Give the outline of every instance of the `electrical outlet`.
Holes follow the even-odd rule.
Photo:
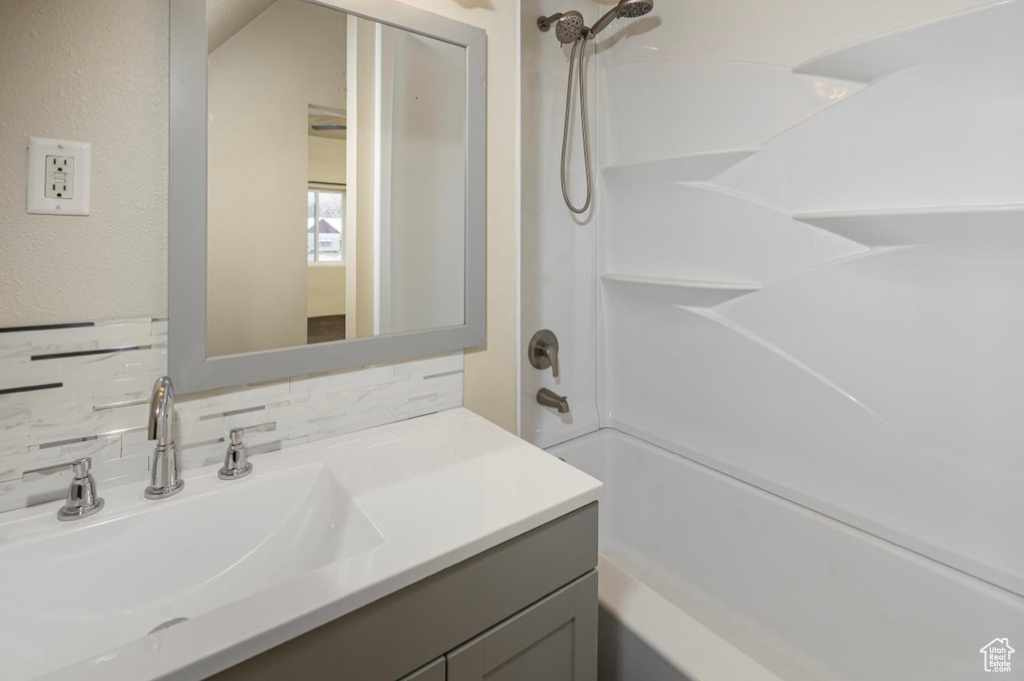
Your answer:
[[[29,144],[27,195],[27,212],[31,214],[73,215],[81,216],[89,215],[89,196],[91,145],[87,143],[45,139],[32,137]]]
[[[46,170],[46,177],[44,191],[44,197],[52,199],[72,199],[74,195],[74,158],[70,156],[46,156],[45,164]]]

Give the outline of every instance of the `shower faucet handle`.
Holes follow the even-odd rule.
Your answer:
[[[559,367],[558,358],[559,346],[558,339],[552,331],[546,329],[537,332],[530,341],[528,348],[528,358],[533,367],[540,370],[551,368],[555,379],[559,377]]]

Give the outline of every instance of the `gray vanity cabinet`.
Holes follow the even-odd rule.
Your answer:
[[[442,657],[430,664],[422,668],[401,680],[402,681],[446,681],[446,658]]]
[[[596,678],[597,602],[597,574],[592,572],[447,655],[448,662],[447,681],[591,681]]]

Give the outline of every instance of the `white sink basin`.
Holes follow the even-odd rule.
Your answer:
[[[0,681],[170,681],[199,681],[598,499],[599,482],[463,409],[455,410],[256,457],[252,476],[228,483],[216,479],[217,466],[186,472],[184,492],[167,500],[144,500],[145,482],[99,488],[107,503],[99,515],[65,524],[55,518],[61,502],[0,514]]]
[[[312,464],[232,483],[220,483],[210,476],[190,481],[185,494],[171,500],[139,503],[119,514],[117,506],[128,506],[141,491],[122,488],[107,491],[107,511],[77,524],[58,523],[55,518],[41,518],[0,529],[0,658],[3,678],[32,678],[147,635],[155,628],[181,622],[295,578],[327,564],[369,550],[383,542],[383,536],[322,465]]]

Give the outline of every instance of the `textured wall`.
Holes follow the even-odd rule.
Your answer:
[[[91,0],[85,3],[66,0],[8,0],[0,4],[0,171],[0,326],[166,315],[167,243],[168,9],[166,0]],[[92,142],[91,216],[72,218],[25,214],[27,146],[29,135]]]

